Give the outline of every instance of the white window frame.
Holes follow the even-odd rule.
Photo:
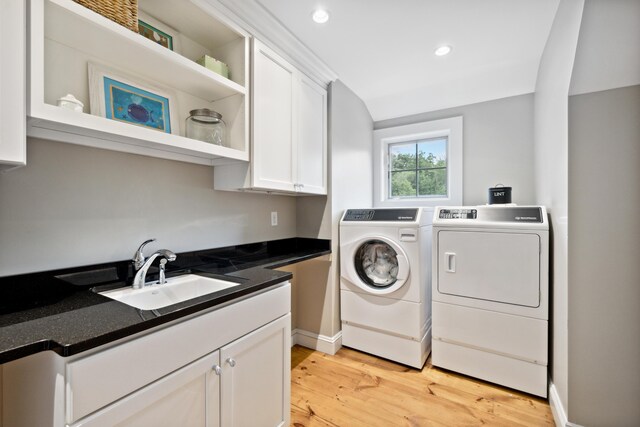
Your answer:
[[[456,117],[413,124],[376,130],[373,132],[374,140],[373,160],[374,188],[373,203],[374,207],[425,207],[445,205],[463,205],[463,116]],[[388,194],[389,184],[389,170],[388,149],[390,144],[435,138],[447,136],[447,187],[448,193],[446,197],[389,198]]]

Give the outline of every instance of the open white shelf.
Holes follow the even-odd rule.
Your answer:
[[[143,127],[105,119],[101,117],[83,113],[79,113],[46,104],[42,106],[45,118],[29,118],[29,135],[52,140],[113,150],[207,165],[224,164],[234,160],[239,161],[248,161],[248,156],[245,152],[231,148],[214,145],[200,141]]]
[[[192,57],[212,52],[232,67],[232,80],[215,73],[194,62],[195,57],[189,58],[168,49],[70,0],[31,0],[29,23],[30,41],[30,87],[28,132],[30,136],[120,151],[209,165],[249,160],[248,125],[248,35],[226,25],[212,16],[212,11],[198,8],[199,0],[159,0],[145,3],[150,6],[159,6],[157,11],[165,21],[173,17],[176,22],[163,22],[175,29],[182,28],[185,33],[178,33]],[[173,94],[177,112],[173,111],[180,125],[170,134],[144,127],[115,121],[90,114],[89,63],[98,64],[142,82],[165,89]],[[230,147],[218,146],[184,137],[184,121],[191,109],[210,108],[221,113],[227,125]],[[85,104],[84,114],[56,107],[56,99],[70,92]],[[207,40],[207,27],[217,36],[217,40]],[[184,25],[191,20],[196,24],[188,28]],[[197,37],[197,41],[189,39],[189,35]]]
[[[139,71],[144,78],[213,102],[232,95],[246,93],[245,88],[234,82],[144,37],[70,0],[48,0],[45,4],[45,31],[46,37],[89,55],[100,58],[104,62],[114,67]],[[190,78],[178,78],[186,75]]]

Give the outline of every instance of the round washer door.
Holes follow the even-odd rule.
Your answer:
[[[355,284],[367,292],[375,294],[389,294],[401,288],[408,279],[410,271],[407,256],[401,247],[391,240],[381,237],[376,237],[362,240],[353,246],[353,266],[358,280],[354,280]]]

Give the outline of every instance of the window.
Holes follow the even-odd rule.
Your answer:
[[[374,131],[374,206],[417,206],[462,205],[462,116],[453,118],[382,129]]]
[[[442,198],[448,196],[447,181],[447,137],[440,137],[415,141],[389,144],[387,156],[388,162],[388,198],[422,198],[435,197]]]

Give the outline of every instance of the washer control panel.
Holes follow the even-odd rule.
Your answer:
[[[419,209],[348,209],[344,215],[343,221],[393,221],[412,222],[417,220]]]
[[[373,219],[374,214],[375,210],[365,210],[351,209],[346,212],[344,219],[346,221],[369,221]]]

